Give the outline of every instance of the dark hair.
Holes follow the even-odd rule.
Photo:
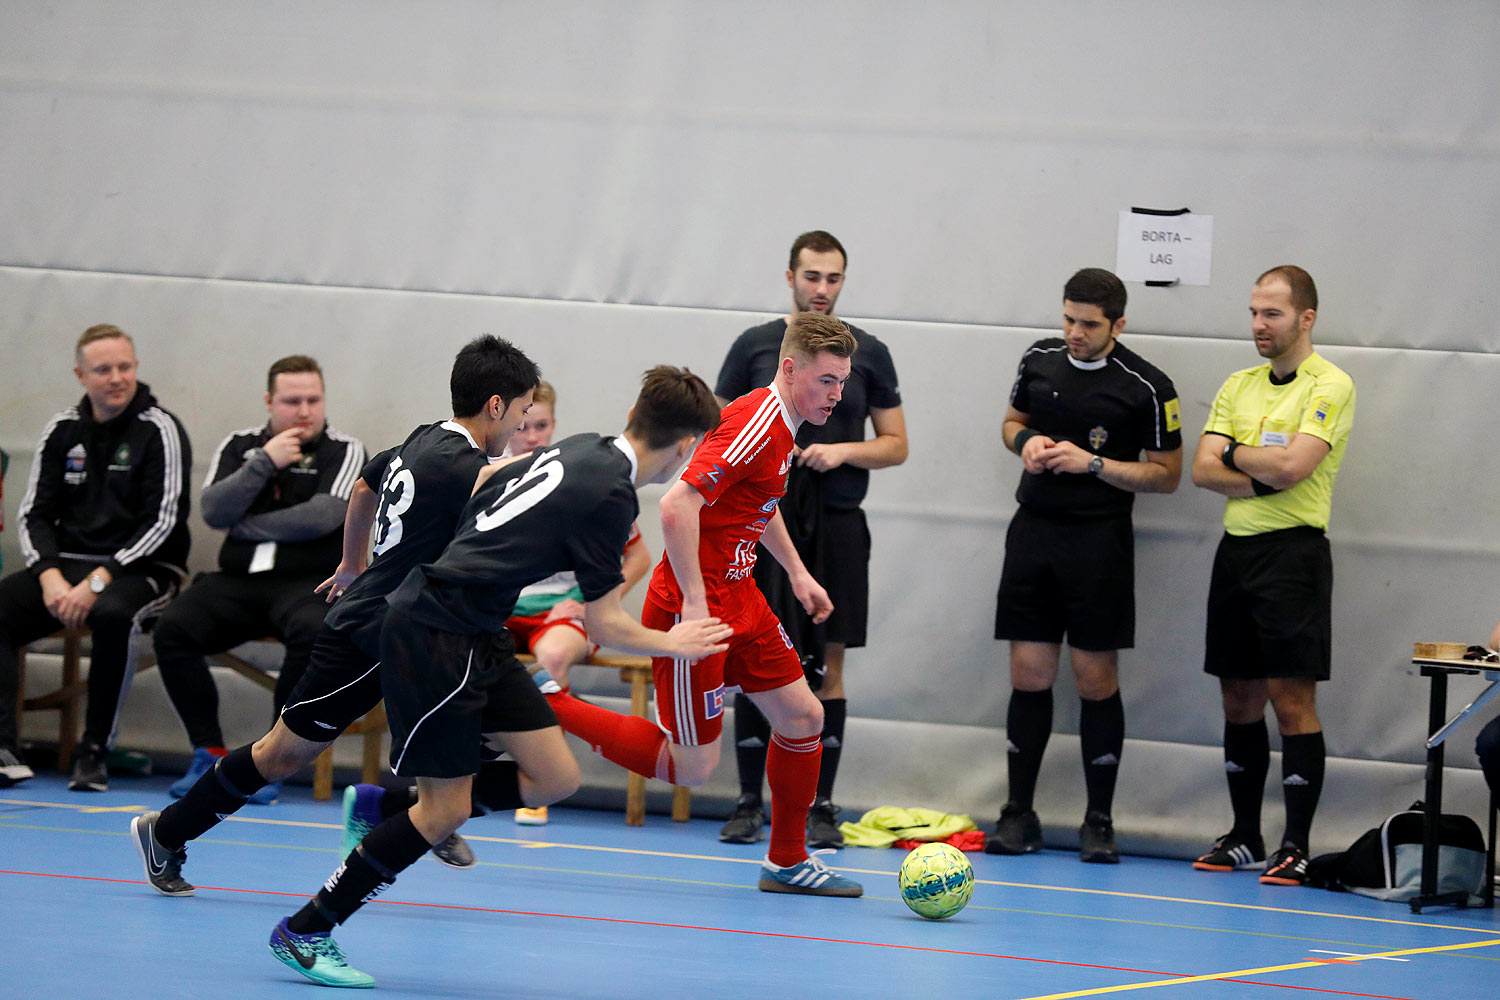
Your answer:
[[[514,400],[537,386],[540,380],[540,369],[521,350],[503,339],[485,334],[466,344],[456,355],[450,378],[450,389],[453,412],[458,418],[478,415],[492,396],[499,396],[504,407],[508,408]]]
[[[1075,273],[1064,286],[1063,300],[1097,306],[1111,325],[1124,315],[1127,302],[1127,291],[1122,281],[1113,273],[1103,268],[1084,268]]]
[[[268,371],[267,380],[267,393],[274,396],[276,377],[280,374],[307,373],[316,373],[322,381],[323,374],[317,361],[313,357],[298,354],[284,357],[272,363]]]
[[[83,351],[86,346],[97,341],[107,339],[122,339],[131,344],[133,352],[133,339],[121,329],[111,324],[96,324],[87,329],[79,338],[75,345],[75,364],[81,368],[83,364]]]
[[[796,272],[800,254],[803,249],[809,249],[816,253],[823,253],[837,251],[843,259],[843,266],[847,268],[847,253],[838,239],[826,231],[814,230],[799,235],[791,246],[788,269]]]
[[[626,428],[626,433],[643,441],[649,449],[664,448],[687,436],[704,434],[718,425],[719,407],[714,396],[702,379],[685,368],[661,365],[644,372],[643,383]]]
[[[1315,283],[1309,273],[1302,268],[1294,265],[1280,265],[1265,271],[1254,283],[1258,285],[1273,277],[1278,277],[1287,283],[1290,289],[1292,307],[1298,312],[1309,309],[1316,311],[1318,307],[1318,296]]]

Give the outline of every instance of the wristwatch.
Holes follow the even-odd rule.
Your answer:
[[[91,592],[97,595],[102,593],[108,585],[103,577],[96,572],[91,572],[88,578],[89,588]]]
[[[1090,461],[1088,465],[1088,471],[1090,475],[1097,476],[1101,474],[1103,468],[1104,460],[1102,456],[1095,455]]]

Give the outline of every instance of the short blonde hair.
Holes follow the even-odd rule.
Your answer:
[[[75,363],[80,369],[84,363],[83,353],[86,346],[98,341],[108,339],[122,339],[131,344],[133,352],[133,338],[115,325],[109,324],[96,324],[87,329],[78,339],[75,346]]]
[[[808,311],[796,313],[789,323],[781,345],[780,354],[781,358],[792,357],[801,362],[809,361],[819,353],[827,352],[842,358],[852,358],[858,345],[852,333],[842,321],[828,314]]]
[[[533,403],[544,403],[552,409],[555,416],[556,410],[556,392],[553,386],[545,380],[540,380],[533,391]]]

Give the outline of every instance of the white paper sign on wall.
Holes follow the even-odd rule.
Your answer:
[[[1155,284],[1210,285],[1211,271],[1213,215],[1192,214],[1187,210],[1161,210],[1132,208],[1120,211],[1117,247],[1116,273],[1122,280]]]

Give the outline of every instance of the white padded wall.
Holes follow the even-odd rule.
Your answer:
[[[137,335],[144,377],[189,426],[200,467],[222,434],[257,417],[264,367],[282,353],[309,350],[328,368],[331,420],[378,449],[443,410],[452,351],[483,330],[512,337],[537,357],[560,391],[563,430],[616,428],[648,363],[683,362],[711,378],[736,332],[787,307],[781,272],[791,236],[815,225],[836,231],[852,253],[842,312],[888,340],[902,376],[913,454],[906,466],[876,473],[868,506],[875,537],[870,648],[851,657],[854,709],[959,771],[954,804],[986,813],[997,807],[1004,764],[995,739],[1007,696],[1003,649],[987,636],[1018,464],[999,444],[1005,396],[1020,350],[1057,321],[1059,286],[1076,266],[1112,263],[1116,212],[1127,205],[1184,206],[1216,215],[1214,281],[1208,288],[1133,289],[1127,337],[1178,382],[1190,443],[1222,378],[1256,360],[1244,330],[1249,281],[1275,262],[1307,265],[1323,291],[1317,338],[1359,384],[1359,414],[1335,503],[1335,678],[1322,692],[1339,802],[1377,802],[1407,794],[1424,724],[1424,686],[1402,669],[1413,639],[1482,637],[1500,611],[1500,521],[1487,439],[1497,375],[1493,280],[1500,230],[1500,90],[1491,55],[1500,45],[1500,9],[1488,3],[1122,4],[1072,2],[830,5],[637,3],[4,4],[0,19],[0,443],[16,458],[5,503],[13,518],[37,430],[79,391],[67,367],[70,343],[90,322],[114,321]],[[1185,482],[1178,494],[1138,503],[1139,649],[1124,656],[1130,732],[1122,801],[1161,776],[1205,830],[1226,812],[1214,752],[1220,725],[1215,687],[1200,674],[1202,607],[1221,503]],[[856,737],[846,763],[855,803],[933,799],[929,769],[866,781]],[[1072,809],[1080,780],[1063,740],[1048,760],[1051,806]],[[210,566],[217,539],[199,525],[194,564]],[[1472,728],[1455,737],[1453,760],[1468,764]],[[10,530],[0,537],[8,570],[20,562]],[[1076,710],[1064,695],[1057,718],[1066,733]]]

